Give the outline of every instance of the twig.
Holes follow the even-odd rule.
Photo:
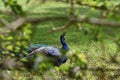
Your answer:
[[[61,27],[55,28],[54,28],[50,31],[47,33],[55,32],[60,30],[64,30],[68,28],[73,24],[76,22],[72,20],[70,21],[65,25]]]

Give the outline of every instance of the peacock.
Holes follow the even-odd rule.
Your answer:
[[[65,40],[65,33],[63,33],[60,37],[60,41],[62,45],[62,47],[60,48],[55,47],[43,44],[34,44],[30,46],[29,47],[27,50],[28,54],[29,53],[27,57],[29,57],[36,54],[37,53],[39,53],[43,55],[48,58],[48,57],[52,59],[53,60],[53,64],[56,66],[59,66],[67,61],[67,58],[65,54],[68,50],[69,52],[69,48],[70,49]]]

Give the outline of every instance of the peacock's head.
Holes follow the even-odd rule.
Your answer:
[[[65,31],[61,36],[60,38],[61,40],[65,40],[65,33],[66,35]]]

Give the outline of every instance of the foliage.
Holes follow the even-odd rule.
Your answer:
[[[3,1],[5,5],[5,6],[9,6],[14,13],[18,15],[23,15],[23,13],[22,6],[17,3],[17,0],[10,0],[6,1]]]
[[[16,32],[8,32],[10,33],[6,35],[2,35],[0,36],[1,40],[0,39],[1,43],[1,47],[0,45],[1,49],[1,54],[9,54],[15,56],[19,56],[23,54],[26,54],[24,50],[28,47],[28,45],[27,47],[29,40],[30,42],[30,36],[31,32],[30,28],[30,24],[26,24],[25,26],[24,24],[24,27],[20,29]],[[10,52],[14,54],[12,54],[8,53]]]

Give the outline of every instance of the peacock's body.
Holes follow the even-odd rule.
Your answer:
[[[66,62],[67,58],[65,55],[64,53],[63,55],[63,52],[67,52],[69,49],[69,48],[66,42],[65,41],[65,33],[63,33],[60,37],[61,45],[62,43],[62,48],[58,48],[51,46],[43,44],[35,44],[30,46],[27,51],[29,53],[28,57],[29,56],[35,55],[34,54],[39,52],[40,53],[44,55],[53,59],[55,63],[56,66],[58,66]]]

